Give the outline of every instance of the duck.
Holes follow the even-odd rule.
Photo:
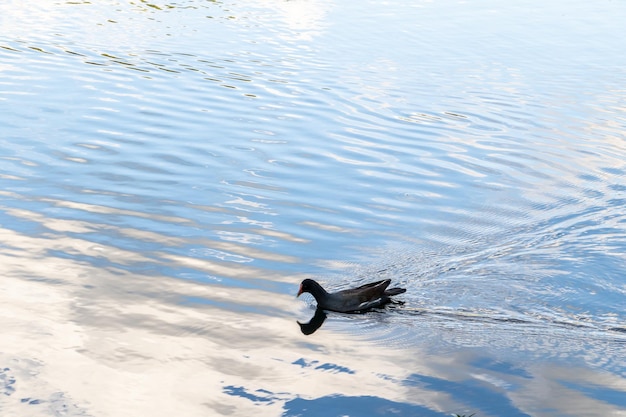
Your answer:
[[[330,293],[325,290],[319,283],[312,279],[307,278],[302,281],[300,285],[297,297],[304,293],[309,293],[315,298],[318,308],[324,310],[345,313],[358,313],[365,312],[371,309],[383,306],[393,301],[390,297],[406,292],[406,288],[387,288],[391,282],[391,278],[370,283],[353,288]]]

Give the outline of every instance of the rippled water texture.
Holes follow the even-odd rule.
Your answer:
[[[437,2],[289,1],[229,2],[184,0],[174,3],[138,1],[8,1],[0,3],[0,416],[444,416],[452,413],[485,416],[626,416],[626,138],[626,5],[622,2]],[[315,316],[312,297],[294,298],[301,280],[307,276],[334,290],[386,278],[407,289],[399,303],[366,315],[319,315],[304,335],[298,325]]]

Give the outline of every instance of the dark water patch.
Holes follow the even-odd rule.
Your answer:
[[[612,388],[605,386],[599,386],[591,384],[574,383],[567,381],[560,381],[565,387],[582,393],[587,397],[595,399],[602,402],[614,405],[621,408],[626,408],[626,390],[617,388]]]
[[[224,386],[224,392],[229,395],[238,396],[257,403],[263,403],[265,402],[270,404],[274,402],[274,400],[272,397],[272,393],[268,391],[260,389],[255,390],[254,393],[249,393],[244,387]]]
[[[311,399],[296,398],[285,402],[282,416],[287,417],[292,417],[304,415],[348,415],[356,417],[379,416],[414,415],[439,417],[450,414],[434,411],[422,406],[412,404],[393,401],[383,398],[372,396],[328,396]]]
[[[502,374],[518,376],[523,378],[530,379],[532,378],[532,375],[526,370],[522,368],[515,364],[511,363],[496,361],[492,358],[486,357],[477,358],[469,364],[475,367],[497,372]]]
[[[318,363],[320,362],[315,360],[311,361],[308,361],[303,358],[301,358],[293,362],[294,365],[298,365],[304,368],[311,368],[315,370],[324,370],[332,372],[352,374],[356,372],[346,367],[335,364],[327,363]]]
[[[516,407],[506,393],[495,392],[483,382],[479,380],[465,381],[451,381],[429,376],[417,375],[411,375],[404,383],[408,385],[424,386],[429,389],[440,390],[450,393],[454,393],[453,398],[471,408],[481,408],[484,413],[492,412],[496,410],[503,412],[507,415],[518,416],[530,416]],[[485,406],[485,399],[489,405]]]
[[[2,384],[1,389],[2,389],[1,393],[6,396],[12,395],[15,391],[15,386],[16,380],[14,376],[13,377],[10,368],[3,368],[0,372],[0,380]]]

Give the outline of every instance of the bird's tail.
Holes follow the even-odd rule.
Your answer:
[[[397,287],[398,288],[391,288],[386,290],[384,294],[387,296],[393,296],[401,294],[406,292],[406,289]]]

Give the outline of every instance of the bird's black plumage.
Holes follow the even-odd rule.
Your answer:
[[[380,307],[392,301],[390,297],[406,292],[405,288],[393,288],[387,289],[391,281],[390,279],[383,280],[363,285],[355,288],[343,290],[331,293],[327,292],[320,284],[311,279],[304,279],[301,284],[298,292],[298,296],[306,292],[311,293],[316,300],[319,308],[326,310],[340,312],[362,312],[373,308]]]

